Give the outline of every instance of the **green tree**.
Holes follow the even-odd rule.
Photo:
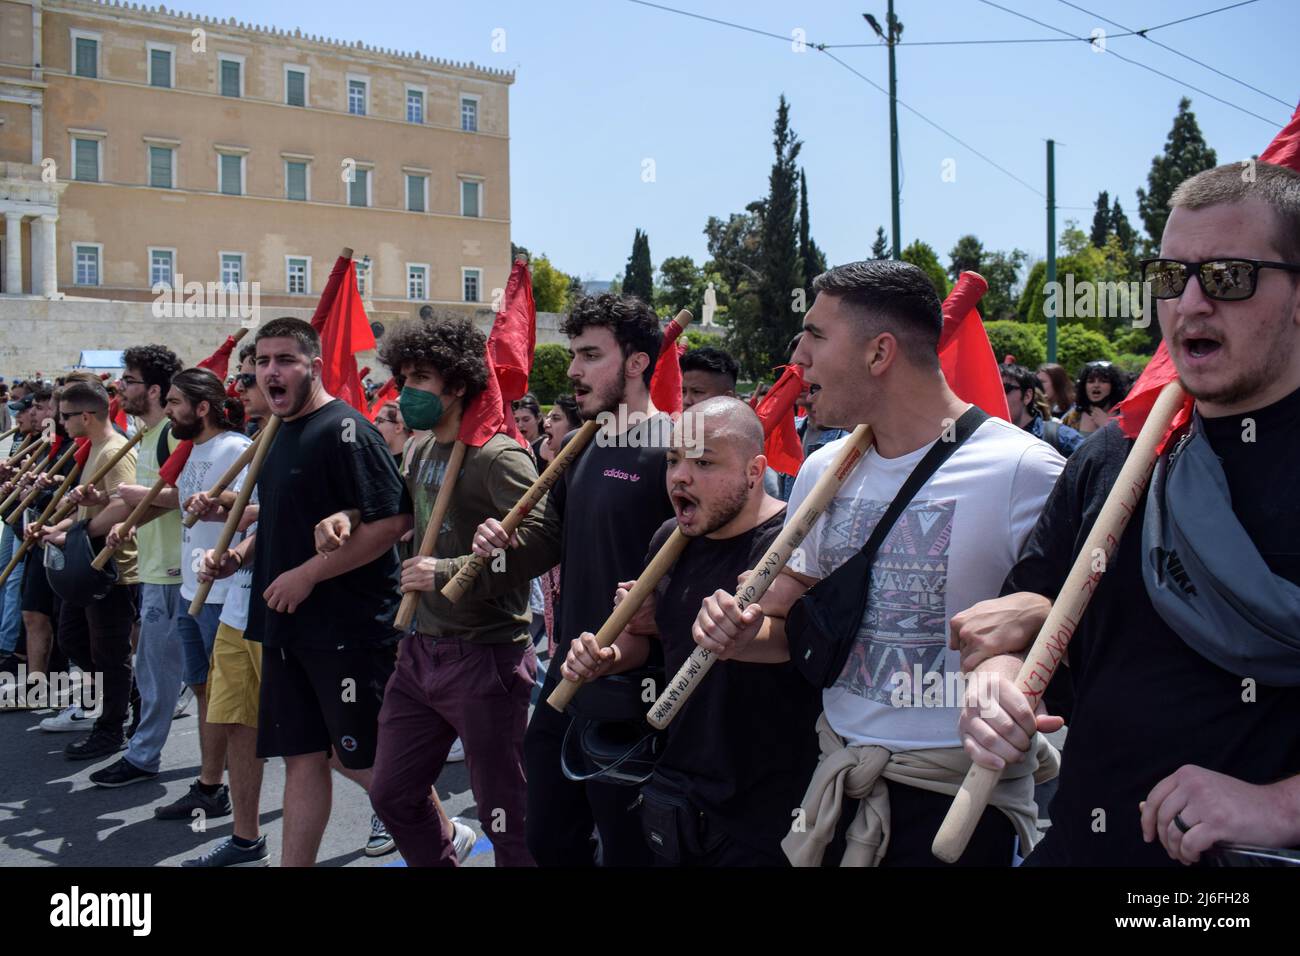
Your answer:
[[[647,234],[638,228],[635,232],[632,251],[629,257],[622,285],[623,293],[637,296],[648,304],[654,303],[653,270]]]
[[[981,273],[984,256],[984,250],[982,244],[975,235],[968,234],[959,238],[950,253],[950,265],[948,271],[948,275],[955,284],[961,272],[966,271]]]
[[[949,289],[945,272],[933,248],[921,240],[915,240],[901,251],[901,260],[914,264],[923,270],[932,281],[941,300],[947,297]]]
[[[1001,363],[1006,355],[1012,355],[1018,363],[1034,370],[1045,361],[1045,341],[1039,327],[1026,323],[1007,320],[985,321],[985,327],[995,359]]]
[[[1014,249],[1009,252],[999,251],[985,253],[980,272],[988,283],[988,289],[979,306],[981,313],[989,320],[1013,319],[1016,308],[1016,289],[1019,273],[1028,257],[1024,250]]]
[[[1185,97],[1179,101],[1178,111],[1165,143],[1163,154],[1153,158],[1148,176],[1148,190],[1137,189],[1139,213],[1146,229],[1148,247],[1154,249],[1159,245],[1169,213],[1168,202],[1175,188],[1187,178],[1217,165],[1216,152],[1208,147],[1191,110],[1191,101]]]
[[[810,227],[806,175],[802,169],[800,175],[799,236],[799,257],[806,284],[805,288],[810,302],[812,297],[811,283],[815,277],[826,271],[827,267],[825,256],[810,235]]]
[[[570,287],[572,278],[554,267],[544,254],[530,261],[533,295],[537,311],[557,313],[565,310],[568,304]]]
[[[1111,213],[1109,196],[1107,191],[1101,191],[1096,199],[1095,210],[1090,238],[1091,244],[1098,249],[1103,247],[1107,236],[1111,230]]]
[[[727,326],[727,347],[748,375],[753,376],[766,369],[753,333],[758,324],[758,305],[757,290],[759,278],[761,231],[763,202],[749,203],[744,213],[732,213],[726,221],[710,216],[704,228],[710,260],[704,265],[705,281],[714,281],[719,307],[718,321]]]
[[[536,347],[528,384],[529,390],[537,397],[539,404],[553,404],[557,396],[571,392],[567,375],[570,359],[566,348],[557,344],[543,344]]]
[[[764,201],[760,237],[760,280],[758,284],[758,324],[751,330],[754,356],[766,367],[783,361],[787,342],[802,325],[802,315],[794,310],[800,299],[794,294],[805,286],[799,253],[797,223],[798,201],[798,172],[797,159],[802,145],[789,122],[789,104],[781,94],[773,130],[774,160],[769,177],[769,192]]]
[[[690,309],[698,315],[700,303],[703,297],[703,280],[699,269],[690,256],[666,257],[660,265],[661,284],[657,291],[655,305],[671,316],[683,309]]]
[[[1123,211],[1117,197],[1113,203],[1110,214],[1109,225],[1110,232],[1116,237],[1122,249],[1130,259],[1134,256],[1137,236],[1135,232]]]
[[[1083,365],[1090,361],[1101,360],[1115,361],[1117,357],[1115,349],[1101,333],[1087,328],[1078,323],[1059,326],[1057,342],[1057,362],[1063,366],[1072,378],[1076,378]],[[1042,326],[1043,331],[1045,336],[1045,326]]]
[[[878,226],[877,233],[871,248],[871,258],[878,260],[889,258],[890,252],[889,242],[883,226]]]

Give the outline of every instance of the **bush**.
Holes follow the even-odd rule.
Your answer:
[[[1151,355],[1130,353],[1123,353],[1118,355],[1115,364],[1134,379],[1142,372],[1151,358]]]
[[[553,404],[557,396],[571,392],[567,375],[570,360],[567,349],[557,344],[544,344],[537,347],[534,354],[532,371],[529,380],[529,389],[536,397],[539,404]]]
[[[1044,340],[1045,326],[1009,320],[985,322],[985,328],[996,360],[1000,365],[1008,354],[1015,356],[1016,362],[1030,369],[1035,369],[1045,361],[1045,344]]]
[[[688,327],[677,341],[684,343],[691,350],[703,347],[713,347],[721,349],[726,348],[723,336],[716,334],[702,331],[692,327]]]
[[[1112,342],[1116,350],[1121,355],[1130,354],[1146,358],[1153,354],[1155,346],[1147,329],[1131,328],[1114,336]]]
[[[1090,361],[1099,360],[1108,360],[1113,362],[1117,361],[1117,351],[1101,333],[1087,328],[1078,322],[1059,326],[1057,340],[1057,362],[1065,368],[1072,379],[1077,377],[1083,365]],[[1046,325],[1039,326],[1045,339]]]

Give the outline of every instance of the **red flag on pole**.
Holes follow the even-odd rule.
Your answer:
[[[526,393],[536,337],[536,314],[531,285],[531,277],[526,260],[521,257],[515,260],[505,292],[503,307],[497,315],[486,344],[487,386],[466,408],[462,417],[458,440],[471,447],[481,447],[497,432],[505,432],[526,448],[527,443],[515,425],[511,402]]]
[[[373,423],[378,413],[386,403],[397,400],[399,393],[395,377],[390,377],[375,395],[371,404],[367,418]]]
[[[198,363],[198,367],[207,369],[213,372],[223,383],[227,377],[230,357],[237,341],[234,336],[228,336],[224,343],[210,356]]]
[[[676,341],[684,329],[674,318],[665,329],[659,355],[657,359],[650,386],[651,402],[660,411],[674,416],[682,410],[682,375],[679,361],[687,348]]]
[[[988,288],[987,282],[977,273],[967,271],[961,273],[953,290],[943,304],[943,325],[938,350],[941,366],[946,380],[958,398],[976,405],[991,416],[1011,420],[998,365],[976,306]]]
[[[118,397],[116,396],[110,399],[109,408],[109,418],[117,427],[123,431],[127,429],[129,422],[126,414],[122,407]]]
[[[1298,106],[1290,122],[1274,139],[1259,157],[1259,161],[1288,167],[1300,173],[1300,106]]]
[[[56,434],[51,441],[47,453],[47,461],[52,462],[56,460],[59,451],[65,440],[63,435]]]
[[[193,442],[189,440],[184,440],[179,442],[177,446],[159,469],[159,477],[165,481],[167,485],[176,486],[180,474],[188,460],[193,448]]]
[[[88,460],[91,449],[90,439],[82,436],[74,440],[77,447],[74,453],[74,464],[85,467],[84,466]]]
[[[778,380],[757,405],[756,411],[762,424],[765,438],[764,453],[771,468],[792,477],[796,475],[803,461],[803,449],[795,424],[795,405],[805,386],[801,366],[792,364],[786,366]]]
[[[321,336],[322,357],[324,361],[323,384],[328,393],[347,402],[364,414],[369,412],[355,357],[356,353],[375,348],[376,343],[357,288],[355,271],[350,258],[341,256],[336,261],[311,323]]]

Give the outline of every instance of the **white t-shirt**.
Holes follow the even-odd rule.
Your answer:
[[[201,444],[195,444],[177,482],[181,506],[193,494],[209,490],[233,463],[250,443],[250,439],[236,431],[225,431]],[[205,552],[216,547],[224,523],[216,521],[197,521],[192,528],[182,527],[181,565],[182,569],[181,596],[187,601],[192,600],[198,590],[197,570]],[[234,576],[214,581],[205,604],[222,604]],[[238,491],[246,474],[245,468],[227,488],[232,491]],[[238,533],[232,541],[232,546],[243,538]]]
[[[246,631],[251,596],[252,562],[251,560],[227,580],[227,589],[218,622],[240,632]],[[253,522],[246,531],[236,537],[237,542],[257,532],[257,522]],[[250,504],[257,504],[257,492],[255,487],[250,500]]]
[[[1052,447],[1002,419],[988,419],[923,485],[882,543],[871,570],[868,608],[843,673],[822,698],[829,725],[852,745],[881,745],[895,751],[960,746],[957,728],[960,698],[948,694],[959,688],[960,654],[947,649],[950,617],[980,601],[997,596],[1065,463]],[[856,467],[791,559],[789,569],[821,580],[861,549],[900,488],[932,446],[927,445],[899,458],[883,459],[873,447]],[[794,484],[787,512],[788,521],[849,439],[841,437],[809,456]]]

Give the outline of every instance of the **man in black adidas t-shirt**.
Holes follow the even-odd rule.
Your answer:
[[[1300,512],[1294,506],[1300,481],[1300,270],[1300,173],[1258,162],[1255,177],[1246,183],[1237,163],[1201,173],[1177,187],[1162,242],[1162,259],[1148,268],[1164,337],[1183,385],[1197,400],[1190,436],[1157,467],[1157,479],[1132,518],[1068,647],[1068,663],[1052,681],[1070,681],[1074,699],[1050,830],[1028,861],[1040,865],[1153,865],[1197,862],[1219,841],[1289,848],[1300,843],[1300,555]],[[1131,444],[1113,423],[1083,445],[1070,460],[1000,598],[975,607],[952,627],[965,657],[1026,647],[1038,631],[1129,452]],[[977,762],[993,768],[1017,759],[1036,723],[1024,696],[1007,682],[1001,689],[1001,711],[986,718],[963,716],[965,746]],[[1216,580],[1199,573],[1236,541],[1244,543],[1231,563],[1257,562],[1259,571],[1233,579],[1231,567]],[[1202,629],[1209,611],[1232,626]]]
[[[768,663],[719,661],[669,727],[666,748],[642,794],[643,823],[658,865],[709,866],[788,865],[779,845],[819,756],[814,724],[821,707],[821,692],[802,679],[787,660]],[[676,514],[655,533],[646,557],[646,565],[678,528],[690,542],[613,646],[599,649],[590,631],[572,643],[562,671],[565,678],[587,680],[637,667],[648,657],[657,637],[662,644],[666,672],[671,678],[696,648],[691,631],[701,608],[720,590],[734,593],[739,577],[759,562],[783,527],[785,504],[764,491],[763,429],[754,411],[736,398],[714,397],[685,411],[668,454],[667,486]]]
[[[584,631],[597,631],[612,610],[612,599],[619,583],[638,576],[652,535],[674,512],[664,487],[665,453],[670,441],[671,420],[665,415],[645,416],[650,408],[649,385],[662,338],[655,312],[635,297],[606,295],[581,299],[563,324],[572,357],[568,372],[582,419],[602,422],[602,428],[548,494],[547,507],[561,525],[561,581],[550,660],[563,661],[570,641]],[[525,760],[528,785],[527,830],[529,851],[540,866],[591,866],[595,861],[593,830],[600,832],[600,862],[606,866],[647,865],[650,861],[634,809],[635,792],[609,783],[576,783],[563,776],[560,760],[561,745],[572,718],[541,703],[535,709],[525,736]],[[474,552],[484,555],[511,545],[494,518],[481,524],[474,538]],[[558,665],[549,667],[541,694],[543,702],[559,682]]]

